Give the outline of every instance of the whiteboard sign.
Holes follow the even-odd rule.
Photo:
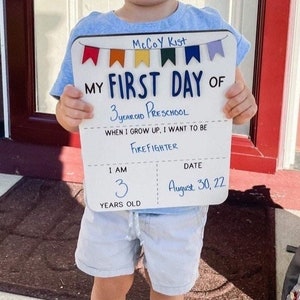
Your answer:
[[[81,37],[74,41],[72,48],[72,58],[75,84],[84,94],[84,99],[94,106],[94,119],[84,120],[80,126],[87,206],[96,211],[104,211],[218,204],[226,199],[228,190],[232,121],[225,118],[222,110],[226,100],[224,95],[235,79],[236,53],[236,40],[229,31],[187,32]]]

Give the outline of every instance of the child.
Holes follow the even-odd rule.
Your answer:
[[[202,245],[203,232],[206,220],[207,207],[183,207],[145,210],[130,212],[126,211],[116,212],[95,212],[86,207],[83,217],[75,256],[78,267],[85,272],[95,277],[91,300],[115,300],[124,299],[133,282],[134,270],[143,245],[144,263],[151,288],[150,299],[154,300],[165,299],[179,300],[184,298],[184,294],[192,288],[198,276],[198,266]],[[72,32],[65,57],[57,80],[50,94],[61,100],[57,102],[56,114],[58,122],[68,131],[75,132],[83,119],[93,118],[93,107],[84,101],[82,93],[73,86],[73,80],[70,50],[72,43],[76,37],[84,35],[99,35],[133,33],[228,29],[234,34],[237,40],[237,66],[239,65],[248,51],[250,46],[243,36],[225,22],[215,10],[209,8],[201,9],[172,0],[125,0],[123,5],[120,9],[106,13],[94,12],[79,22]],[[235,124],[241,124],[247,122],[255,115],[257,108],[254,97],[245,83],[241,73],[237,67],[236,71],[236,81],[226,94],[227,102],[224,108],[224,113],[227,118],[232,118]]]

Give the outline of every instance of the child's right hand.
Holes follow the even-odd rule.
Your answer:
[[[56,109],[56,116],[57,120],[63,128],[64,127],[67,131],[74,132],[79,131],[79,126],[83,119],[89,119],[93,118],[93,109],[92,105],[86,102],[82,99],[83,95],[80,90],[71,85],[67,85],[64,90],[57,104]]]

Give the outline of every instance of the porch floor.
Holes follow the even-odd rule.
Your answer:
[[[300,189],[300,171],[281,171],[273,175],[231,170],[231,176],[229,197],[223,204],[210,207],[205,234],[203,250],[199,266],[201,274],[191,292],[186,295],[185,300],[198,299],[246,299],[263,300],[279,298],[285,272],[292,257],[285,249],[288,244],[295,246],[300,245],[300,201],[298,201]],[[2,174],[0,178],[0,253],[1,257],[0,266],[0,299],[12,300],[25,299],[24,296],[42,299],[89,299],[89,295],[92,279],[76,269],[73,256],[82,212],[82,185],[66,182],[32,178],[10,176]],[[136,280],[127,300],[147,300],[149,289],[141,269],[136,271]]]

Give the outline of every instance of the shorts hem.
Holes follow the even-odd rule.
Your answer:
[[[169,296],[176,296],[185,294],[189,292],[193,287],[195,283],[195,282],[188,284],[178,287],[169,287],[158,285],[152,283],[152,286],[153,290],[164,295]]]
[[[84,263],[77,259],[76,260],[76,265],[78,269],[87,274],[91,276],[96,277],[106,278],[119,276],[126,275],[130,275],[134,273],[134,269],[131,267],[127,267],[121,268],[117,270],[106,270],[108,271],[102,270],[102,271],[92,267],[88,266]]]
[[[191,291],[191,290],[194,286],[199,275],[199,272],[197,272],[192,278],[192,279],[190,282],[180,286],[174,286],[168,287],[170,286],[165,286],[158,284],[152,282],[152,286],[153,290],[164,295],[169,296],[176,296],[185,294]]]

